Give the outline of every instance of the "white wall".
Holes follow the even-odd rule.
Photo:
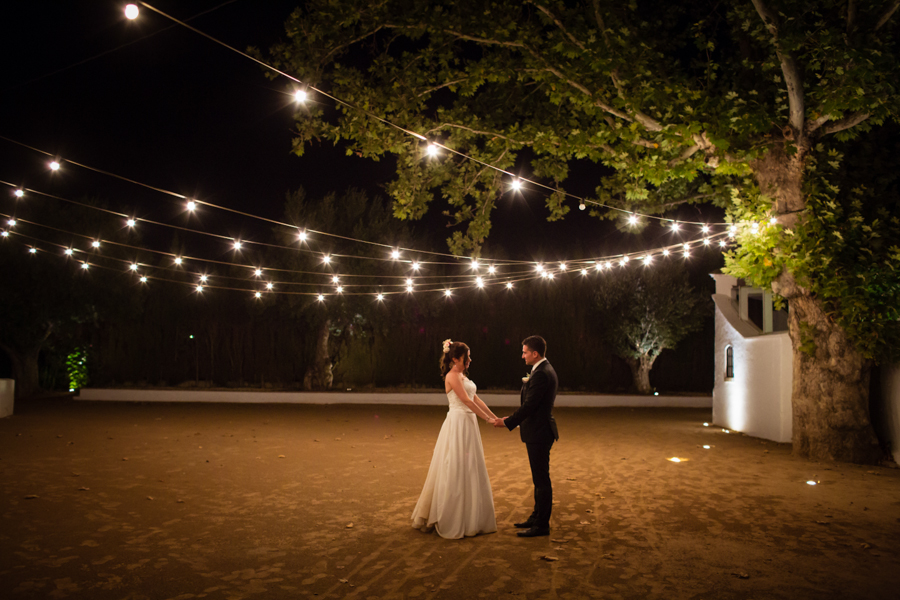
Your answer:
[[[96,401],[167,402],[264,403],[333,404],[377,404],[432,405],[439,406],[448,404],[446,394],[438,392],[408,393],[372,392],[291,392],[175,389],[160,390],[83,388],[76,399]],[[554,405],[561,407],[676,407],[711,408],[710,396],[661,396],[560,394]],[[520,396],[516,393],[497,393],[485,392],[477,394],[488,406],[517,407],[520,403]]]
[[[11,416],[14,410],[14,399],[15,381],[12,379],[0,379],[0,418]]]
[[[728,295],[717,294],[713,296],[716,305],[715,378],[713,394],[713,422],[719,426],[777,442],[790,442],[792,431],[791,392],[792,388],[792,353],[788,332],[761,334],[755,326],[740,319]],[[733,349],[734,378],[725,380],[725,351],[730,344]]]
[[[895,462],[900,463],[900,365],[881,367],[881,399],[883,403],[882,414],[885,422],[881,424],[881,431],[887,436]]]

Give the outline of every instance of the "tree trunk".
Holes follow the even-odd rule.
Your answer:
[[[811,459],[867,463],[877,462],[882,456],[869,416],[869,386],[871,363],[862,357],[841,328],[828,317],[821,301],[797,283],[790,272],[783,272],[771,286],[774,292],[789,300],[789,332],[793,350],[792,434],[793,454]],[[783,144],[774,144],[766,155],[752,166],[762,192],[774,200],[773,212],[782,228],[791,229],[805,219],[806,199],[802,186],[805,157],[809,149],[808,140],[796,140],[797,151],[792,155],[786,153]]]
[[[628,358],[626,360],[632,372],[634,386],[638,393],[643,394],[652,394],[653,390],[649,381],[649,375],[656,357],[652,357],[644,355],[639,358]]]
[[[10,358],[13,370],[13,378],[15,382],[15,398],[23,398],[35,395],[41,391],[39,376],[39,365],[38,361],[40,350],[40,346],[23,351],[19,351],[5,345],[0,345],[0,349],[4,350]]]
[[[882,452],[870,421],[869,410],[869,389],[871,362],[863,358],[850,342],[841,328],[831,321],[824,311],[820,301],[809,296],[801,295],[791,299],[789,321],[793,353],[793,384],[792,397],[793,419],[793,454],[813,459],[862,463],[874,463],[882,458]]]
[[[333,380],[332,365],[329,349],[329,342],[331,321],[327,319],[320,325],[317,335],[316,347],[314,361],[307,369],[304,379],[304,388],[308,391],[316,389],[330,389]]]

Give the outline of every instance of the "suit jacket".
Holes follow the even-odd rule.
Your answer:
[[[552,411],[558,388],[558,379],[555,371],[548,361],[544,361],[534,369],[528,381],[523,384],[520,399],[520,408],[507,418],[504,423],[510,431],[519,425],[521,440],[526,443],[548,443],[559,439],[557,425],[552,415]]]

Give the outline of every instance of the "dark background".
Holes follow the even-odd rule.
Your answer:
[[[0,97],[0,135],[53,153],[64,159],[61,172],[49,174],[46,157],[0,138],[0,180],[75,199],[96,198],[116,210],[245,239],[270,240],[271,226],[208,209],[189,221],[180,200],[64,163],[66,158],[154,186],[273,219],[282,219],[285,193],[303,186],[311,198],[354,185],[376,196],[392,175],[390,160],[374,162],[347,155],[345,148],[322,142],[300,158],[290,153],[294,107],[288,81],[266,79],[260,66],[146,9],[135,22],[123,18],[124,2],[83,1],[4,3],[0,12],[5,31],[0,41],[3,70]],[[484,254],[546,261],[635,250],[669,243],[666,232],[652,227],[638,235],[624,232],[575,208],[562,222],[548,223],[541,195],[529,193],[501,201],[493,216],[494,227]],[[298,1],[157,1],[154,6],[241,50],[253,45],[265,50],[283,34],[283,23]],[[655,366],[653,378],[669,389],[708,391],[712,386],[712,311],[706,329],[685,342],[678,353],[665,352]],[[577,377],[584,383],[569,387],[617,389],[629,384],[623,364],[593,343],[587,346],[611,377]],[[450,235],[438,200],[427,217],[412,226],[413,236],[425,248],[446,251],[445,239]],[[482,331],[489,325],[480,321],[494,303],[489,298],[466,314],[429,316],[428,330],[441,329]],[[589,195],[604,172],[600,166],[576,163],[566,187],[576,194]],[[543,335],[569,348],[590,334],[587,315],[568,329],[564,318]],[[708,273],[721,264],[716,254],[691,263],[691,281],[712,291]],[[429,384],[422,366],[400,371],[383,385]],[[141,382],[177,384],[177,374],[155,377],[137,374],[109,376],[108,383]],[[166,251],[172,243],[171,231],[144,227],[144,243]],[[223,249],[202,238],[181,238],[188,251],[198,255],[223,254]],[[29,218],[39,221],[41,212],[57,210],[53,200],[30,197]],[[499,333],[491,352],[481,353],[498,361],[511,335]],[[136,340],[154,326],[149,308],[140,329],[128,332]],[[540,305],[537,314],[557,311],[568,316],[572,306]],[[1,192],[0,212],[17,211],[11,196]],[[231,378],[214,370],[201,378],[227,383]],[[522,308],[504,300],[503,310],[513,314]],[[512,358],[518,361],[517,338],[512,335]],[[565,301],[589,302],[588,292]],[[253,375],[246,382],[261,384],[267,377]],[[720,222],[722,214],[710,211],[706,217]],[[703,216],[695,212],[679,216],[699,220]],[[410,344],[406,341],[390,350],[397,353]],[[296,375],[284,375],[277,379],[288,383]],[[492,328],[503,323],[494,318]]]

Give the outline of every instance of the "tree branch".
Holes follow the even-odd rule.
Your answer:
[[[884,25],[888,22],[894,13],[900,6],[900,0],[893,0],[885,9],[877,22],[876,26],[874,27],[874,31],[877,31]]]
[[[320,66],[326,63],[327,61],[332,55],[340,50],[357,43],[369,37],[374,35],[380,30],[391,26],[385,25],[381,25],[372,31],[363,35],[344,44],[338,46],[334,48],[319,61]]]
[[[547,8],[541,5],[532,2],[536,8],[549,17],[571,42],[583,51],[586,51],[585,46],[579,41],[567,30],[559,19]]]
[[[761,18],[772,36],[777,55],[781,63],[782,69],[788,91],[790,114],[789,122],[798,140],[804,135],[804,93],[799,71],[796,62],[792,53],[783,51],[781,47],[779,25],[775,16],[761,0],[751,0]]]
[[[814,132],[831,119],[833,115],[825,114],[814,120],[806,122],[806,131],[810,134]]]
[[[459,124],[446,122],[437,126],[426,132],[426,135],[447,127],[451,127],[461,129],[477,135],[482,135],[495,137],[503,139],[519,145],[532,145],[534,141],[523,141],[517,140],[496,132],[478,130]]]
[[[513,42],[489,39],[490,38],[480,38],[464,34],[463,33],[451,30],[440,30],[446,33],[456,36],[457,38],[478,43],[492,45],[499,45],[508,47],[527,48],[525,44],[517,42]]]
[[[453,81],[447,82],[432,88],[424,91],[416,95],[417,98],[427,94],[432,93],[439,90],[468,80],[470,78],[465,76],[465,78]]]
[[[611,50],[608,36],[606,31],[606,27],[599,10],[599,0],[593,0],[594,14],[599,29],[603,37],[608,50]]]
[[[847,17],[847,22],[846,31],[849,33],[854,28],[856,20],[857,13],[857,9],[856,0],[849,0],[848,4]]]
[[[870,117],[870,113],[854,113],[840,120],[834,122],[822,128],[821,135],[826,135],[852,128]]]

